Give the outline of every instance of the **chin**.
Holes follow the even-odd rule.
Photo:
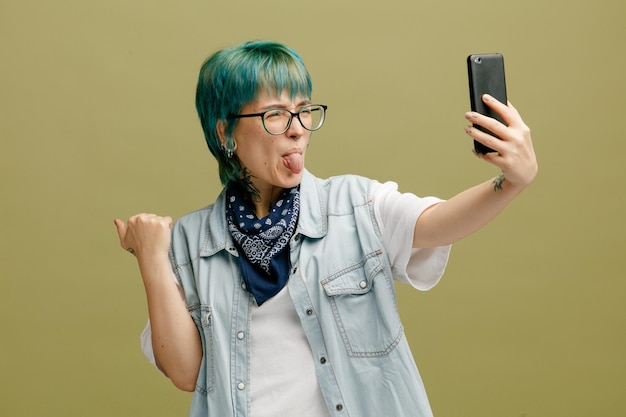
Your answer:
[[[292,188],[298,185],[299,185],[302,180],[303,175],[303,171],[297,174],[291,173],[290,173],[280,179],[280,186],[283,188]]]

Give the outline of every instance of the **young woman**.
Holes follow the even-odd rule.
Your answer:
[[[304,168],[310,135],[324,124],[327,107],[312,101],[312,82],[300,55],[284,45],[269,41],[255,41],[214,53],[201,68],[195,101],[210,152],[216,157],[224,189],[213,204],[184,216],[172,226],[172,218],[140,213],[127,221],[115,220],[122,247],[136,256],[147,295],[150,320],[144,334],[145,352],[179,389],[195,391],[189,416],[376,416],[431,416],[431,410],[396,309],[393,279],[425,291],[438,283],[447,262],[450,244],[483,227],[533,180],[538,170],[529,130],[511,103],[503,104],[487,96],[483,100],[502,117],[506,125],[470,111],[465,118],[499,135],[499,140],[472,127],[465,129],[469,136],[498,152],[478,156],[500,168],[502,174],[446,200],[399,193],[396,185],[351,175],[319,180]]]

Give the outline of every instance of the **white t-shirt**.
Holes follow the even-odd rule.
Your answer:
[[[273,417],[279,415],[305,415],[309,417],[329,417],[316,376],[313,356],[288,291],[288,286],[260,307],[253,305],[250,334],[251,342],[250,377],[251,401],[251,416],[256,417]],[[398,192],[396,183],[391,182],[381,183],[375,182],[372,193],[376,218],[382,233],[384,244],[391,262],[394,279],[411,285],[418,290],[428,290],[438,283],[447,262],[450,246],[420,249],[412,249],[413,233],[417,219],[425,209],[442,201],[434,197],[420,198],[412,194],[403,194]],[[142,350],[150,362],[155,365],[149,320],[141,336]]]

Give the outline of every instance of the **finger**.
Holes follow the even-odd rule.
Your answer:
[[[121,220],[116,218],[115,220],[114,218],[114,223],[116,227],[120,241],[120,243],[123,248],[123,241],[126,235],[127,227],[125,223]]]
[[[135,255],[135,250],[129,247],[127,249],[125,243],[127,231],[127,225],[121,220],[116,218],[115,220],[114,218],[114,223],[117,229],[121,247],[129,252],[133,255]]]
[[[479,154],[481,153],[475,153],[475,154],[478,158],[498,167],[501,168],[501,162],[503,158],[499,153],[495,153],[491,152],[492,153]]]
[[[482,98],[486,105],[496,112],[502,119],[506,126],[513,127],[525,125],[517,109],[513,106],[511,102],[507,100],[507,103],[505,104],[499,101],[493,97],[485,93]]]
[[[506,134],[507,126],[499,121],[490,117],[474,112],[468,112],[466,115],[466,119],[472,123],[472,129],[466,129],[466,132],[482,143],[482,140],[489,140],[494,137],[498,138],[498,140],[503,139]],[[487,132],[483,131],[485,128]]]
[[[141,213],[131,217],[128,221],[128,226],[135,225],[150,225],[155,226],[159,225],[171,229],[173,222],[172,218],[168,216],[160,216],[156,214],[148,213]]]
[[[474,125],[477,125],[487,130],[502,140],[510,123],[503,115],[508,110],[507,106],[501,103],[491,96],[484,94],[483,99],[487,103],[488,103],[492,110],[498,114],[504,122],[503,123],[499,120],[474,111],[466,112],[465,118]]]
[[[468,136],[487,147],[492,149],[498,153],[502,152],[504,148],[504,144],[502,140],[490,134],[484,132],[474,126],[466,126],[465,131]],[[495,131],[494,134],[498,134]]]
[[[153,215],[146,213],[139,213],[132,216],[128,219],[128,225],[135,224]]]
[[[501,102],[494,97],[488,94],[484,94],[482,97],[483,102],[490,108],[501,116],[509,110],[508,103],[510,102],[505,103]]]

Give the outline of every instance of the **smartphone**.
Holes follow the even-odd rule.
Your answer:
[[[468,56],[467,61],[469,85],[470,94],[471,110],[493,118],[504,123],[500,116],[486,106],[482,100],[483,94],[489,94],[502,103],[507,104],[507,98],[503,56],[497,52],[493,54],[476,54]],[[482,154],[496,151],[474,140],[474,147],[476,152]],[[493,133],[478,125],[473,125],[478,129],[497,137]]]

